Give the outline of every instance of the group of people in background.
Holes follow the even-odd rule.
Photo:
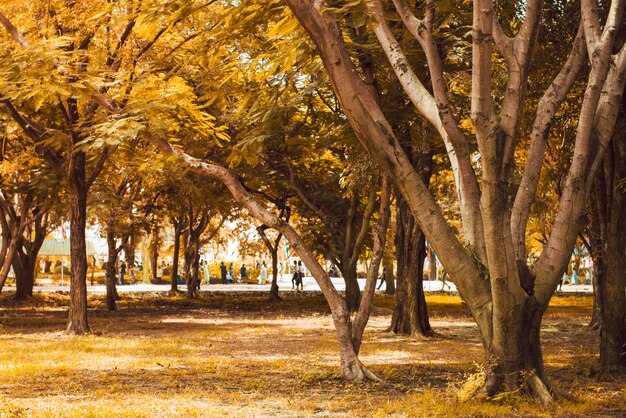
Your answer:
[[[127,272],[131,283],[135,283],[137,280],[138,267],[134,263],[130,263],[128,267],[124,261],[121,261],[119,268],[120,279],[119,281],[121,285],[127,284],[125,278]],[[141,270],[141,267],[138,268]]]

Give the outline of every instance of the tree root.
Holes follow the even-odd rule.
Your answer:
[[[552,406],[556,403],[549,389],[539,377],[534,373],[533,373],[528,380],[528,386],[530,390],[531,395],[536,399],[544,406]]]
[[[368,381],[382,382],[382,379],[380,378],[362,364],[357,358],[356,361],[349,366],[345,365],[343,366],[341,371],[342,375],[345,380],[358,383]]]

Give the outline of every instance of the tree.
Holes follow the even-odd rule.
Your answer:
[[[102,1],[88,7],[76,2],[57,3],[31,2],[26,9],[22,3],[13,6],[12,11],[18,16],[23,32],[28,33],[28,39],[1,13],[0,20],[15,43],[7,42],[2,57],[2,93],[4,109],[31,139],[42,147],[42,152],[63,178],[68,194],[70,220],[71,262],[70,313],[68,331],[79,334],[89,332],[87,317],[86,274],[87,267],[85,237],[87,194],[113,149],[125,140],[136,138],[144,120],[155,131],[160,131],[159,106],[153,107],[146,105],[171,87],[172,103],[176,101],[176,78],[170,79],[168,87],[150,73],[155,66],[168,62],[167,56],[194,37],[181,38],[168,34],[174,27],[205,6],[202,2],[170,2],[166,4],[156,1],[111,3]],[[176,103],[183,118],[187,111],[194,111],[183,103]],[[213,129],[209,118],[203,121],[206,128]],[[170,122],[179,124],[182,118],[169,118]],[[154,47],[158,40],[164,40],[164,46]],[[47,16],[43,21],[37,16]]]
[[[623,0],[613,1],[603,26],[595,3],[590,0],[581,2],[582,20],[565,64],[541,99],[533,126],[528,133],[531,138],[528,162],[516,194],[509,189],[511,169],[521,133],[521,123],[528,84],[528,74],[541,21],[542,1],[530,1],[522,8],[516,25],[511,22],[500,23],[491,0],[476,0],[473,7],[471,123],[477,142],[480,160],[481,188],[471,161],[467,138],[460,128],[446,90],[444,67],[437,44],[437,4],[426,1],[423,20],[418,20],[412,8],[403,0],[394,0],[394,11],[423,49],[428,61],[432,94],[426,88],[409,64],[386,19],[381,2],[376,0],[366,2],[370,25],[404,90],[419,112],[443,138],[456,176],[466,249],[456,236],[399,145],[396,135],[371,93],[359,76],[343,38],[339,18],[346,9],[330,10],[325,3],[305,0],[285,0],[295,17],[305,29],[318,50],[331,83],[345,114],[361,143],[397,185],[418,222],[478,323],[487,357],[493,359],[486,381],[487,393],[519,388],[525,375],[531,392],[545,404],[553,401],[543,367],[539,334],[542,317],[564,269],[578,234],[587,196],[611,135],[623,89],[626,66],[626,47],[614,43],[624,7]],[[575,149],[548,242],[532,271],[527,264],[525,234],[528,216],[542,164],[546,137],[558,106],[565,98],[589,53],[591,64],[576,137]],[[506,80],[503,90],[494,89],[493,47],[506,65]]]

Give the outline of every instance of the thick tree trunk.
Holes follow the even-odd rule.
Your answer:
[[[607,190],[609,209],[604,246],[606,267],[606,274],[601,291],[603,303],[600,310],[602,323],[600,335],[600,362],[603,369],[610,370],[614,368],[626,366],[626,340],[625,307],[626,299],[625,295],[626,277],[626,239],[623,234],[626,229],[626,193],[623,186],[626,181],[626,135],[620,128],[612,138],[612,147],[605,158],[605,171],[612,179]],[[621,121],[621,126],[626,125],[626,121]],[[626,110],[626,99],[623,109]]]
[[[540,306],[534,296],[528,297],[519,314],[523,319],[519,321],[509,321],[510,328],[507,336],[506,345],[517,345],[516,357],[494,345],[490,351],[491,358],[485,384],[487,393],[492,396],[503,391],[514,391],[524,386],[533,396],[544,405],[548,405],[553,402],[554,388],[550,387],[544,369],[540,338],[540,329],[545,307]]]
[[[106,304],[107,310],[112,311],[116,310],[116,294],[117,272],[116,267],[117,263],[118,251],[117,251],[113,225],[109,224],[107,227],[106,235],[108,252],[105,271],[106,293]]]
[[[70,302],[68,331],[75,334],[82,334],[90,332],[87,317],[87,289],[86,282],[87,266],[85,233],[86,223],[87,191],[85,180],[85,156],[84,152],[77,151],[72,154],[69,172],[69,191],[68,195],[70,214],[71,275],[70,284]]]
[[[396,223],[397,227],[396,238],[397,264],[397,277],[398,287],[396,295],[396,303],[390,328],[393,333],[417,336],[428,336],[433,333],[429,321],[423,286],[423,268],[425,256],[425,237],[415,222],[406,203],[402,197],[398,195],[397,202],[397,210]]]
[[[350,312],[347,308],[345,301],[341,301],[337,307],[333,310],[332,315],[340,348],[340,369],[342,377],[347,380],[354,382],[361,382],[367,380],[381,380],[367,369],[363,365],[358,358],[358,350],[354,347],[352,339],[351,323]]]
[[[604,303],[601,312],[601,318],[602,322],[600,336],[600,361],[603,369],[608,370],[618,367],[626,367],[626,332],[624,307],[625,299],[624,289],[626,284],[625,278],[626,274],[625,249],[623,235],[626,222],[621,222],[621,228],[609,228],[610,232],[606,243],[607,251],[607,265],[605,281],[601,291]]]
[[[26,252],[18,251],[16,255],[16,261],[20,261],[13,264],[16,275],[16,289],[15,300],[24,300],[33,296],[33,289],[35,282],[37,262],[37,257],[43,242],[45,235],[38,235],[33,242],[30,243],[30,249]]]
[[[16,275],[16,287],[15,300],[25,300],[33,296],[33,290],[35,278],[36,258],[36,254],[33,256],[24,254],[19,263],[13,263],[14,271]],[[20,256],[17,254],[16,258]]]
[[[125,258],[127,266],[133,265],[136,263],[135,259],[136,255],[137,239],[135,230],[133,230],[128,237],[128,239],[124,247]]]
[[[179,266],[180,246],[180,242],[182,226],[181,226],[180,222],[177,221],[173,223],[174,225],[174,239],[173,258],[171,276],[171,292],[178,292],[178,274]]]

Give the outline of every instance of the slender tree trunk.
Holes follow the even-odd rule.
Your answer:
[[[173,257],[171,277],[171,292],[178,292],[178,274],[179,266],[180,244],[180,240],[182,227],[179,221],[174,221],[174,242]]]
[[[70,302],[68,331],[75,334],[90,333],[87,317],[87,295],[86,276],[87,272],[86,241],[85,233],[86,225],[87,190],[85,182],[85,152],[75,151],[70,158],[69,181],[69,191],[68,195],[70,214],[71,275],[70,284]]]
[[[396,276],[394,273],[394,261],[395,257],[393,251],[394,241],[390,239],[386,240],[386,246],[384,255],[383,260],[383,268],[386,274],[385,279],[385,294],[392,295],[396,293]]]
[[[437,279],[437,265],[436,256],[432,248],[433,247],[428,247],[427,252],[427,257],[428,255],[430,269],[429,276],[429,280],[432,281],[436,281]]]
[[[281,300],[279,293],[279,288],[277,283],[278,277],[278,245],[271,249],[272,265],[272,279],[269,297],[272,300]]]
[[[600,172],[595,182],[596,186],[592,194],[589,215],[589,231],[588,235],[589,241],[589,251],[593,264],[593,276],[592,280],[593,292],[593,305],[592,318],[589,325],[594,329],[599,329],[602,324],[602,313],[604,304],[603,291],[606,274],[602,236],[604,235],[601,231],[602,214],[606,209],[604,205],[605,199],[600,195],[604,193],[605,188],[604,179],[604,173]]]
[[[152,239],[153,239],[151,248],[150,259],[152,270],[152,274],[153,282],[157,284],[158,276],[158,256],[159,240],[158,236],[159,234],[159,230],[158,223],[155,222],[152,228]]]
[[[195,269],[195,263],[198,256],[198,237],[193,233],[189,233],[189,234],[185,250],[185,275],[187,283],[187,294],[189,298],[195,298],[197,287],[196,279],[197,281],[197,269]]]
[[[21,240],[20,237],[23,232],[23,228],[13,228],[10,241],[7,249],[5,258],[3,262],[2,268],[0,272],[0,293],[3,288],[11,268],[13,260],[16,255],[18,249],[18,245]]]
[[[107,227],[106,235],[108,252],[105,271],[106,277],[105,276],[106,288],[106,302],[107,310],[112,311],[116,310],[116,291],[117,273],[116,268],[118,253],[116,246],[116,242],[115,238],[113,225],[109,224]]]

